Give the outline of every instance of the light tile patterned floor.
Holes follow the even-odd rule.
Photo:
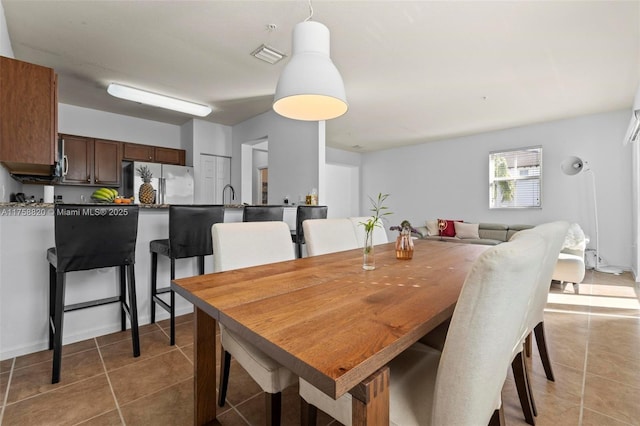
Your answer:
[[[191,316],[179,317],[176,347],[168,346],[167,321],[141,327],[142,356],[138,358],[131,357],[130,333],[117,333],[65,346],[61,384],[50,385],[51,352],[44,351],[0,362],[0,425],[192,425],[193,381],[192,375],[193,339]],[[618,276],[588,272],[576,295],[570,285],[563,291],[559,285],[552,285],[545,321],[556,382],[546,381],[534,344],[533,358],[529,360],[534,394],[538,408],[537,425],[552,425],[640,425],[640,291],[629,273]],[[262,425],[264,417],[264,403],[259,388],[239,366],[233,363],[227,404],[218,412],[221,425]],[[503,393],[507,425],[525,425],[512,379],[508,377]],[[292,387],[283,394],[283,425],[299,425],[299,401],[296,387]],[[332,419],[322,414],[318,425],[332,424]]]

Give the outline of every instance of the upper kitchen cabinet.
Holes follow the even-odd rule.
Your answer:
[[[149,145],[136,144],[132,143],[123,143],[123,160],[137,161],[152,162],[154,161],[154,147]]]
[[[123,143],[123,160],[136,161],[153,162],[166,164],[185,165],[185,151],[180,149],[176,149],[131,143]]]
[[[62,184],[77,185],[119,186],[121,177],[122,146],[120,142],[69,135],[60,135],[63,148],[63,171]]]
[[[167,148],[159,147],[155,147],[154,150],[155,162],[159,163],[168,164],[178,165],[185,166],[185,150]]]
[[[64,135],[60,135],[63,155],[62,164],[62,175],[61,183],[68,184],[78,184],[91,185],[92,179],[93,139],[78,136]]]
[[[56,160],[57,152],[57,77],[53,69],[5,57],[0,57],[0,161],[12,172],[19,174],[50,175]]]
[[[120,142],[96,139],[94,141],[94,183],[101,186],[120,186],[122,168],[121,164],[122,160],[122,153],[121,149],[122,145]]]

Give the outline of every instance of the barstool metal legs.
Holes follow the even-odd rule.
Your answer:
[[[158,257],[157,253],[153,252],[151,254],[151,323],[155,323],[155,312],[156,314],[155,305],[155,301],[154,301],[157,291],[157,263]]]
[[[156,252],[152,252],[151,263],[151,323],[155,323],[156,311],[156,303],[164,309],[170,314],[170,345],[175,345],[175,293],[168,287],[160,289],[157,288],[157,262],[158,256]],[[170,276],[171,280],[175,280],[175,259],[170,258]],[[167,293],[168,291],[170,295],[169,303],[159,297],[159,294]]]
[[[169,289],[170,297],[170,304],[169,308],[170,318],[170,344],[171,346],[175,345],[175,292]],[[171,257],[170,262],[170,278],[172,282],[175,278],[175,259]]]
[[[168,287],[160,289],[157,288],[157,260],[158,256],[156,252],[152,252],[151,265],[151,323],[155,323],[156,304],[157,304],[170,313],[170,345],[175,345],[175,292]],[[205,256],[197,256],[198,267],[200,275],[203,275],[205,270]],[[170,278],[172,282],[175,278],[175,259],[170,257]],[[157,295],[168,292],[170,295],[168,303]]]
[[[134,357],[140,357],[140,348],[139,333],[137,309],[137,300],[135,286],[135,280],[134,265],[132,264],[126,267],[128,271],[128,280],[129,302],[128,311],[130,319],[132,336],[133,354]],[[123,305],[123,312],[125,307],[127,305]],[[125,267],[121,267],[123,272]]]
[[[120,266],[118,271],[120,295],[116,298],[109,298],[82,303],[65,307],[64,303],[66,286],[65,273],[57,271],[54,266],[50,264],[49,285],[50,289],[49,298],[49,350],[53,349],[52,384],[60,382],[64,315],[65,311],[75,310],[117,302],[120,304],[122,332],[126,330],[126,318],[128,314],[131,325],[133,357],[140,357],[140,346],[137,309],[137,300],[135,288],[135,278],[134,265]],[[129,298],[127,302],[127,290]]]
[[[49,348],[53,350],[52,384],[58,383],[60,380],[62,348],[63,323],[65,288],[65,273],[58,273],[52,265],[50,268],[50,286],[53,290],[50,294],[50,306],[53,306],[53,312],[50,312],[49,325],[50,335]]]

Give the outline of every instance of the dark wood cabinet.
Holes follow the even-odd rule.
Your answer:
[[[70,135],[61,135],[63,147],[63,173],[62,184],[76,185],[119,186],[121,178],[122,144],[118,142]]]
[[[154,162],[154,147],[149,145],[136,144],[132,143],[123,143],[123,160],[137,161]]]
[[[158,163],[180,165],[185,165],[185,150],[160,147],[155,146],[131,143],[123,143],[123,160],[153,162]]]
[[[48,175],[57,158],[57,77],[53,69],[5,57],[0,57],[0,161],[12,172]]]
[[[121,142],[96,139],[94,141],[94,159],[93,163],[94,175],[94,183],[101,186],[120,186],[122,167],[121,163],[122,161],[122,146]]]
[[[185,152],[184,150],[159,147],[155,147],[154,152],[154,161],[158,163],[180,165],[185,166]]]
[[[68,135],[61,135],[61,140],[63,155],[62,165],[63,171],[62,183],[69,184],[80,184],[89,185],[92,181],[92,170],[93,148],[92,139],[83,137]]]

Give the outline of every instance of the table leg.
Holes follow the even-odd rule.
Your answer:
[[[385,366],[366,379],[349,392],[352,394],[352,426],[389,426],[389,368]]]
[[[195,308],[194,335],[194,423],[196,426],[209,424],[216,422],[216,320],[197,307]]]

